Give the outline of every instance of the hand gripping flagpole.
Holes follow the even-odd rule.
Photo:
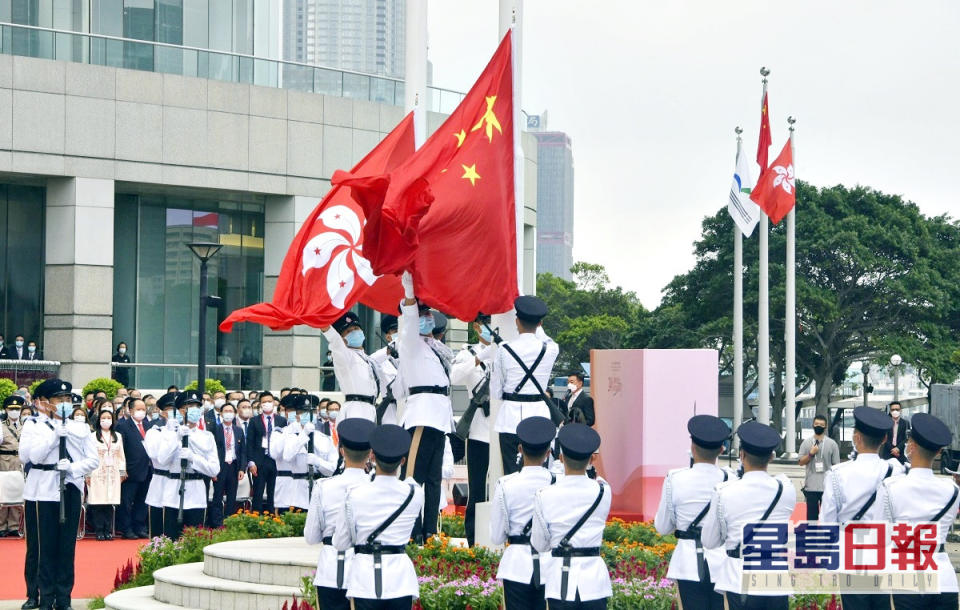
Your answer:
[[[769,386],[770,376],[769,343],[768,245],[768,218],[765,213],[760,215],[759,238],[759,293],[758,316],[758,404],[757,420],[763,424],[769,424],[770,418]],[[762,110],[767,90],[767,77],[770,73],[769,69],[763,67],[759,70],[762,77],[762,85],[761,108]],[[761,167],[761,172],[766,169]]]
[[[798,200],[787,216],[786,279],[785,344],[786,357],[785,366],[785,398],[784,402],[786,414],[786,453],[791,456],[795,455],[796,447],[796,413],[795,409],[796,381],[796,283],[795,238],[796,225],[795,216]],[[794,155],[794,124],[797,120],[791,115],[788,119],[792,160],[794,167],[794,176],[796,176],[796,159]]]
[[[734,305],[733,328],[734,351],[733,404],[733,430],[738,427],[743,415],[743,271],[742,230],[734,223],[733,231],[734,235]],[[742,145],[742,128],[738,126],[735,128],[737,147],[737,159],[739,159]],[[738,449],[739,445],[738,437],[734,435],[732,440],[731,453]]]

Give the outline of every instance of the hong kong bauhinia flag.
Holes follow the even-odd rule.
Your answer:
[[[305,221],[290,246],[281,268],[272,302],[253,305],[233,312],[220,324],[220,331],[230,332],[234,323],[247,321],[262,324],[276,330],[287,329],[300,324],[316,327],[327,326],[358,302],[384,312],[395,312],[403,292],[397,275],[377,276],[365,258],[363,229],[365,222],[364,209],[352,198],[349,188],[334,186]],[[352,169],[356,175],[377,175],[395,168],[414,153],[413,113],[410,113],[389,135]]]
[[[512,33],[508,33],[469,93],[439,129],[402,165],[380,176],[369,177],[343,172],[334,173],[332,183],[351,187],[369,219],[364,231],[365,253],[375,273],[384,274],[412,271],[417,296],[427,303],[462,320],[473,320],[478,312],[497,313],[509,311],[518,292],[516,228],[514,94],[511,45]]]
[[[782,151],[769,168],[762,173],[756,186],[751,193],[750,197],[767,215],[775,225],[786,216],[795,205],[796,195],[794,168],[792,161],[792,142],[789,138]]]

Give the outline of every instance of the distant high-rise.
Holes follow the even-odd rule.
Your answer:
[[[403,0],[284,0],[283,59],[322,66],[398,78],[404,78],[405,4]]]
[[[537,239],[536,262],[538,273],[547,272],[567,280],[573,279],[570,270],[573,264],[574,198],[574,170],[571,139],[566,133],[553,131],[536,131],[542,128],[541,118],[545,116],[528,116],[528,128],[538,140],[537,191]]]

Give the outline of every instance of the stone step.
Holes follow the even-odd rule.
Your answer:
[[[203,573],[212,577],[228,580],[301,588],[301,577],[311,575],[315,572],[321,545],[308,545],[303,537],[293,538],[242,540],[214,544],[204,548],[204,562]]]
[[[182,606],[169,604],[153,599],[154,586],[147,586],[120,590],[110,594],[104,600],[106,610],[194,610]]]
[[[283,586],[236,580],[231,580],[210,576],[204,573],[202,562],[168,566],[154,572],[154,599],[167,604],[203,610],[281,610],[284,602],[292,600],[293,596],[301,597],[300,586]]]

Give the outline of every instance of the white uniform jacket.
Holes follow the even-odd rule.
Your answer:
[[[153,471],[146,496],[145,503],[150,506],[159,508],[163,507],[165,488],[169,483],[170,479],[164,475],[165,470],[160,461],[161,448],[168,442],[177,437],[176,431],[170,428],[158,426],[152,426],[147,430],[143,443],[144,449],[151,461],[153,467]]]
[[[493,362],[490,386],[490,394],[493,399],[501,398],[505,394],[516,394],[530,396],[539,394],[533,381],[528,379],[520,386],[526,375],[518,362],[504,347],[508,345],[525,364],[529,368],[533,365],[545,345],[546,351],[534,371],[534,376],[545,391],[549,385],[550,375],[559,352],[559,346],[538,327],[537,333],[522,333],[517,337],[500,345],[497,349]],[[517,425],[524,419],[535,415],[550,418],[550,409],[542,400],[534,402],[523,402],[504,399],[499,410],[494,429],[497,433],[506,433],[515,434]]]
[[[400,405],[404,403],[406,396],[406,392],[402,377],[399,373],[399,361],[391,356],[387,347],[384,347],[370,355],[371,360],[380,366],[384,387],[382,394],[386,395],[388,389],[396,401],[387,407],[383,415],[381,424],[399,424],[398,412]],[[396,349],[395,341],[390,343]]]
[[[334,371],[341,391],[346,395],[357,395],[370,397],[374,403],[346,400],[341,407],[340,420],[354,417],[361,417],[375,422],[376,416],[375,404],[385,385],[379,365],[370,358],[360,349],[353,349],[348,347],[339,333],[330,327],[324,333],[332,353]]]
[[[542,554],[549,555],[592,505],[599,493],[598,480],[589,479],[585,474],[561,477],[555,484],[543,487],[536,492],[534,503],[534,521],[531,533],[531,545]],[[611,597],[612,591],[608,570],[602,556],[590,557],[572,557],[565,601],[575,601],[578,593],[582,601]],[[611,503],[611,488],[604,480],[604,491],[599,505],[570,541],[571,546],[575,548],[601,547],[603,532]],[[545,585],[545,598],[550,599],[561,599],[562,558],[555,558],[541,574]]]
[[[758,522],[776,497],[778,482],[782,483],[782,493],[774,508],[767,519],[768,523],[787,522],[792,514],[796,503],[796,490],[793,484],[785,475],[771,476],[765,471],[752,471],[744,474],[742,478],[728,481],[717,485],[712,495],[710,508],[702,523],[702,543],[705,548],[721,548],[725,554],[723,563],[714,577],[715,590],[740,594],[742,587],[742,562],[740,558],[726,556],[726,550],[739,549],[742,541],[742,531],[745,524]],[[769,595],[782,595],[781,591]]]
[[[881,460],[877,453],[859,453],[855,460],[842,463],[833,467],[827,472],[824,482],[824,490],[821,502],[820,523],[833,523],[846,524],[873,498],[872,504],[859,520],[864,521],[882,521],[882,504],[876,496],[885,478],[897,473],[896,469],[885,460]]]
[[[397,346],[399,354],[400,374],[409,393],[413,388],[435,386],[447,389],[448,394],[450,382],[446,370],[445,355],[450,350],[430,337],[420,337],[419,332],[419,307],[415,304],[408,306],[401,306],[401,313],[399,317]],[[430,393],[418,393],[407,395],[403,417],[403,426],[408,429],[421,426],[434,428],[444,433],[452,432],[452,405],[449,395]]]
[[[950,505],[938,521],[938,538],[940,544],[944,544],[960,506],[960,493],[956,484],[948,478],[936,477],[930,468],[912,468],[905,476],[898,476],[885,480],[881,488],[879,501],[883,509],[883,520],[893,523],[907,523],[914,524],[930,522],[950,503]],[[957,577],[947,552],[935,552],[934,557],[937,567],[940,591],[944,593],[958,592]]]
[[[423,490],[411,479],[402,482],[395,476],[378,475],[373,481],[357,485],[347,492],[344,505],[344,517],[333,538],[334,547],[339,550],[347,550],[355,545],[366,544],[368,536],[381,526],[405,500],[411,488],[415,491],[411,500],[400,516],[375,539],[384,545],[406,545],[409,541],[415,522],[423,509],[424,497]],[[419,598],[419,585],[412,561],[405,553],[382,555],[382,599],[410,596]],[[373,555],[357,553],[349,564],[346,576],[347,597],[354,598],[376,599],[375,578]]]
[[[521,471],[501,477],[498,481],[494,493],[490,519],[490,531],[491,541],[495,544],[505,544],[511,536],[521,536],[527,524],[533,519],[534,498],[537,491],[553,483],[555,479],[548,470],[539,466],[524,466]],[[533,555],[529,544],[518,543],[507,546],[502,555],[497,574],[497,579],[514,581],[523,584],[530,584],[533,573]],[[558,561],[548,553],[537,556],[540,566],[540,585],[544,582],[544,576],[553,561]]]
[[[341,474],[319,482],[314,487],[304,531],[307,544],[318,544],[328,539],[320,549],[314,586],[337,588],[338,552],[331,543],[334,533],[341,527],[346,493],[357,485],[370,482],[369,475],[359,468],[346,468]],[[347,565],[352,561],[354,551],[350,548],[344,551],[344,574],[343,587],[346,586]]]
[[[457,354],[451,367],[450,378],[452,384],[466,386],[468,398],[473,399],[473,389],[484,379],[492,364],[492,358],[494,351],[481,344],[465,345]],[[488,418],[481,409],[477,407],[469,429],[468,439],[488,443],[490,439]],[[476,363],[478,357],[481,361],[481,366]]]
[[[295,507],[306,511],[310,506],[309,484],[305,476],[309,471],[307,447],[310,435],[305,433],[299,423],[292,422],[283,428],[274,430],[271,437],[270,448],[270,455],[276,461],[277,473],[274,496],[274,505],[279,508]],[[327,476],[333,475],[338,462],[338,452],[331,439],[322,433],[313,431],[314,453],[320,460],[314,472]],[[299,478],[288,476],[292,473]]]
[[[179,508],[179,477],[181,470],[181,441],[180,434],[187,430],[189,455],[186,475],[200,475],[208,477],[215,477],[219,475],[220,467],[216,446],[212,433],[196,428],[190,430],[185,426],[181,426],[178,433],[167,436],[163,436],[159,453],[159,465],[170,473],[169,481],[164,485],[163,498],[163,506],[167,508]],[[207,494],[205,482],[200,478],[188,478],[185,483],[184,509],[207,508]]]
[[[691,467],[671,470],[664,481],[660,501],[654,522],[657,532],[662,535],[671,535],[677,530],[686,530],[712,499],[714,489],[717,484],[736,477],[723,469],[712,464],[698,463]],[[677,545],[671,557],[667,577],[676,580],[699,581],[696,547],[695,541],[690,539],[677,540]],[[711,574],[711,579],[714,583],[726,559],[725,550],[719,547],[711,549],[704,549],[704,555]],[[705,516],[700,521],[698,527],[702,527]]]
[[[59,487],[60,475],[58,470],[34,468],[37,466],[49,467],[57,464],[60,458],[59,449],[59,437],[53,428],[64,424],[58,420],[54,421],[43,415],[38,415],[28,419],[23,426],[21,432],[18,453],[20,460],[29,471],[26,478],[23,496],[26,501],[59,502],[60,498]],[[92,432],[87,424],[70,420],[66,422],[67,437],[66,448],[71,464],[66,476],[66,483],[76,487],[83,493],[84,478],[95,470],[100,464]]]

